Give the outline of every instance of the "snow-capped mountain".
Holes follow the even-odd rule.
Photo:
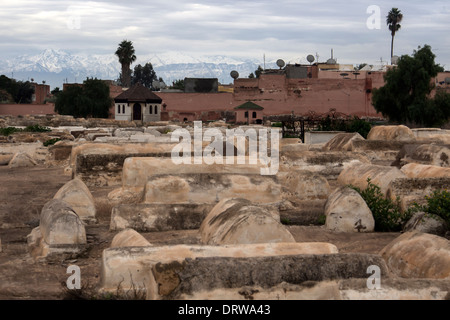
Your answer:
[[[36,55],[24,55],[0,61],[0,73],[19,80],[33,80],[39,83],[46,81],[52,88],[61,87],[64,82],[72,83],[76,82],[80,83],[88,77],[109,80],[116,80],[119,76],[121,67],[116,56],[112,54],[101,55],[71,54],[62,50],[48,49]],[[157,76],[162,78],[169,86],[173,81],[187,77],[218,78],[219,82],[225,84],[232,83],[230,72],[234,70],[238,71],[241,77],[246,77],[264,63],[257,59],[253,59],[225,56],[198,56],[177,52],[168,52],[144,56],[138,56],[137,60],[132,64],[131,68],[138,64],[143,65],[148,62],[152,63]],[[276,67],[275,61],[266,62],[266,67]]]

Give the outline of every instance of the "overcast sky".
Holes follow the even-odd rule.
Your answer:
[[[450,4],[449,0],[407,1],[389,1],[381,0],[359,1],[302,0],[252,1],[232,0],[210,1],[159,0],[143,1],[82,1],[0,0],[0,28],[2,32],[0,46],[0,60],[23,54],[35,54],[47,48],[59,49],[72,53],[106,54],[114,52],[119,42],[124,39],[133,41],[137,56],[174,51],[192,54],[212,55],[219,54],[263,59],[264,53],[268,60],[282,58],[294,62],[306,62],[306,55],[318,53],[322,62],[330,57],[332,47],[338,62],[356,64],[360,63],[379,64],[380,58],[387,62],[390,56],[390,33],[385,22],[386,15],[392,7],[398,7],[404,14],[402,26],[395,39],[395,55],[410,54],[420,45],[429,44],[437,56],[436,61],[450,71]],[[370,5],[377,5],[381,10],[381,29],[368,29],[367,21],[373,13],[366,13]]]

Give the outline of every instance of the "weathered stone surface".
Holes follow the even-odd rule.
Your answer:
[[[439,166],[425,165],[414,163],[410,163],[403,166],[400,170],[409,178],[441,178],[446,177],[450,178],[450,168],[444,168]]]
[[[328,152],[306,151],[286,151],[281,153],[280,164],[281,164],[280,168],[285,166],[287,172],[290,168],[297,170],[304,170],[319,173],[328,179],[336,179],[342,171],[345,168],[355,163],[370,163],[370,161],[364,153],[346,152]]]
[[[399,197],[401,209],[405,211],[415,203],[422,205],[426,204],[425,196],[430,195],[434,190],[448,189],[450,186],[450,178],[406,178],[402,179],[398,179],[390,182],[386,196],[390,198],[394,201]]]
[[[331,189],[327,179],[318,173],[304,170],[291,170],[288,172],[280,172],[279,179],[283,187],[283,192],[288,193],[299,201],[306,200],[326,200],[331,192]]]
[[[242,290],[248,286],[255,288],[270,288],[278,286],[284,283],[296,285],[300,285],[310,281],[318,282],[356,278],[367,278],[367,270],[369,266],[376,265],[380,267],[381,277],[387,277],[388,272],[385,263],[379,255],[360,254],[347,254],[301,255],[285,256],[253,257],[234,258],[230,257],[208,257],[192,259],[181,261],[160,262],[155,264],[152,269],[152,274],[147,291],[147,299],[193,299],[203,297],[213,290],[226,289],[242,292],[242,299],[253,299],[252,290]]]
[[[60,161],[69,159],[74,145],[74,142],[64,141],[58,141],[58,142],[48,148],[52,158],[54,160]]]
[[[359,193],[352,189],[347,187],[341,187],[334,191],[329,197],[325,206],[326,223],[325,224],[326,228],[331,230],[345,232],[374,232],[375,222],[371,211]]]
[[[151,176],[145,186],[144,199],[144,203],[181,203],[185,202],[194,203],[214,203],[226,198],[241,197],[257,203],[272,203],[281,201],[281,187],[277,180],[276,176],[262,176],[259,174],[248,174],[246,175],[214,173],[196,173],[194,174],[160,175]]]
[[[128,228],[132,228],[138,231],[145,232],[176,230],[183,230],[198,229],[203,220],[215,204],[205,204],[201,203],[197,204],[193,203],[178,203],[170,205],[162,203],[157,204],[125,204],[114,207],[111,215],[110,230],[122,230]]]
[[[133,229],[129,228],[122,231],[115,235],[111,243],[111,248],[124,247],[142,247],[151,246],[150,242],[149,242],[140,234]]]
[[[14,154],[12,153],[0,153],[0,165],[8,165],[12,158],[13,158]]]
[[[365,139],[358,133],[339,133],[324,145],[323,148],[324,151],[352,151],[353,147],[352,145],[353,141],[365,141]]]
[[[364,189],[367,187],[367,179],[370,178],[371,182],[379,186],[383,194],[386,194],[389,186],[389,183],[394,180],[400,178],[406,178],[406,175],[397,168],[393,167],[356,163],[344,169],[339,176],[337,180],[339,184],[343,186],[348,185],[352,185]]]
[[[40,217],[40,228],[46,242],[51,245],[54,244],[86,244],[86,238],[84,225],[74,210],[66,203],[57,199],[53,199],[46,203],[43,208]]]
[[[319,173],[302,170],[295,170],[293,169],[286,172],[278,172],[279,180],[283,188],[283,192],[282,196],[284,201],[290,204],[285,203],[280,209],[280,218],[283,223],[301,225],[319,224],[319,218],[323,215],[325,202],[331,192],[331,188],[326,178]]]
[[[129,188],[121,188],[115,189],[108,194],[108,199],[112,206],[116,206],[122,204],[134,204],[141,203],[143,199],[144,189],[141,187],[131,187]]]
[[[412,129],[413,133],[415,134],[416,138],[419,141],[430,142],[435,142],[439,144],[450,144],[450,132],[449,130],[445,130],[438,128],[420,128],[416,129]]]
[[[107,186],[120,185],[122,178],[122,171],[125,159],[131,157],[151,157],[149,156],[170,158],[172,149],[176,144],[154,143],[156,144],[142,143],[128,143],[118,144],[96,143],[85,143],[73,147],[70,159],[70,165],[73,170],[73,177],[79,177],[89,186]]]
[[[450,149],[446,146],[424,144],[417,147],[414,151],[411,158],[415,161],[420,163],[444,167],[450,167]]]
[[[8,165],[9,168],[26,167],[32,167],[37,165],[37,164],[32,158],[30,155],[24,152],[19,152],[14,155],[10,161]]]
[[[116,292],[118,285],[121,284],[124,290],[130,289],[133,285],[143,291],[148,290],[151,276],[152,278],[151,270],[154,265],[158,263],[168,263],[172,262],[180,264],[186,259],[191,259],[203,257],[260,257],[308,255],[320,255],[335,254],[338,252],[336,246],[326,243],[315,242],[313,243],[272,243],[237,245],[215,246],[183,245],[152,247],[136,247],[110,248],[103,251],[101,267],[101,288],[105,291]],[[265,266],[270,269],[270,264]]]
[[[30,252],[34,259],[40,259],[42,258],[51,259],[55,257],[74,257],[84,251],[87,242],[85,228],[83,223],[78,216],[68,204],[58,199],[53,199],[46,203],[41,211],[39,227],[34,228],[31,233],[27,236],[27,240]]]
[[[75,178],[68,182],[62,187],[58,191],[55,195],[53,199],[58,199],[63,201],[67,203],[76,213],[83,221],[88,222],[96,222],[96,211],[95,202],[93,197],[91,193],[85,184],[79,178]]]
[[[406,279],[394,277],[390,278],[381,278],[381,287],[378,289],[371,289],[367,288],[367,279],[348,279],[338,281],[341,300],[412,300],[448,300],[450,289],[450,281],[446,280],[422,279]]]
[[[277,221],[269,211],[261,207],[256,206],[247,200],[241,199],[224,199],[215,206],[204,220],[200,228],[201,239],[204,244],[214,245],[235,244],[269,243],[276,242],[295,242],[295,240],[288,230],[279,221]]]
[[[376,126],[372,128],[368,135],[367,140],[389,140],[404,141],[408,141],[415,140],[415,136],[411,129],[403,125],[396,126]]]
[[[391,164],[400,167],[410,163],[416,163],[424,165],[430,165],[444,167],[450,167],[450,150],[447,146],[443,145],[427,144],[414,144],[410,145],[405,145],[400,151],[396,157],[395,163]]]
[[[416,212],[411,218],[405,225],[403,229],[404,232],[411,231],[416,231],[424,233],[428,233],[433,234],[439,236],[445,236],[448,227],[444,219],[436,215],[423,212]]]
[[[204,163],[200,164],[174,164],[170,158],[146,157],[144,158],[134,157],[125,159],[123,167],[123,174],[122,179],[123,187],[144,187],[151,176],[160,175],[176,175],[185,174],[226,174],[247,175],[249,174],[260,175],[262,166],[257,160],[257,164],[249,164],[248,158],[245,164],[238,164],[236,159],[233,164],[214,164],[208,165]]]
[[[386,262],[389,269],[398,276],[406,278],[420,278],[443,279],[450,279],[450,241],[442,237],[425,233],[415,232],[406,232],[394,240],[383,249],[380,253]]]

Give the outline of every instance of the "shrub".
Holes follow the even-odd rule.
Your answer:
[[[21,132],[23,130],[18,128],[12,127],[8,127],[6,128],[0,128],[0,134],[4,136],[8,136],[12,134],[17,132]]]
[[[47,147],[51,145],[53,145],[57,142],[61,140],[62,139],[56,138],[52,138],[54,139],[50,139],[44,142],[43,145],[43,146]]]
[[[427,213],[434,214],[444,219],[450,227],[450,193],[446,190],[436,190],[429,196],[425,196],[426,204],[422,206],[416,204],[415,206],[418,210],[423,211]]]
[[[50,128],[41,126],[37,124],[36,125],[32,125],[28,126],[23,130],[26,132],[50,132],[51,130]]]
[[[403,226],[410,218],[413,212],[409,210],[406,212],[402,213],[398,197],[396,202],[382,195],[380,187],[372,183],[370,178],[366,181],[369,182],[365,190],[353,186],[349,186],[360,194],[365,201],[372,212],[375,222],[375,231],[379,231],[392,232],[401,231]]]

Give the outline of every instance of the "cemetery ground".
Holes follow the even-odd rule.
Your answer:
[[[112,206],[108,203],[107,196],[115,187],[89,187],[96,204],[98,223],[86,226],[87,246],[86,252],[78,258],[70,260],[35,262],[29,252],[27,244],[27,235],[38,225],[41,209],[71,177],[64,174],[64,165],[50,167],[42,165],[31,167],[8,168],[7,166],[0,166],[0,237],[1,241],[0,264],[0,299],[30,299],[34,300],[47,299],[54,300],[74,298],[97,299],[95,288],[99,285],[101,269],[101,258],[103,250],[110,247],[112,239],[119,232],[109,230]],[[402,233],[394,232],[350,233],[330,231],[321,225],[300,226],[296,225],[285,225],[297,242],[327,242],[335,245],[341,253],[377,253]],[[153,245],[200,244],[199,230],[176,230],[160,232],[139,232]],[[66,288],[66,281],[70,275],[66,272],[69,265],[78,265],[81,270],[82,296],[71,295]]]

